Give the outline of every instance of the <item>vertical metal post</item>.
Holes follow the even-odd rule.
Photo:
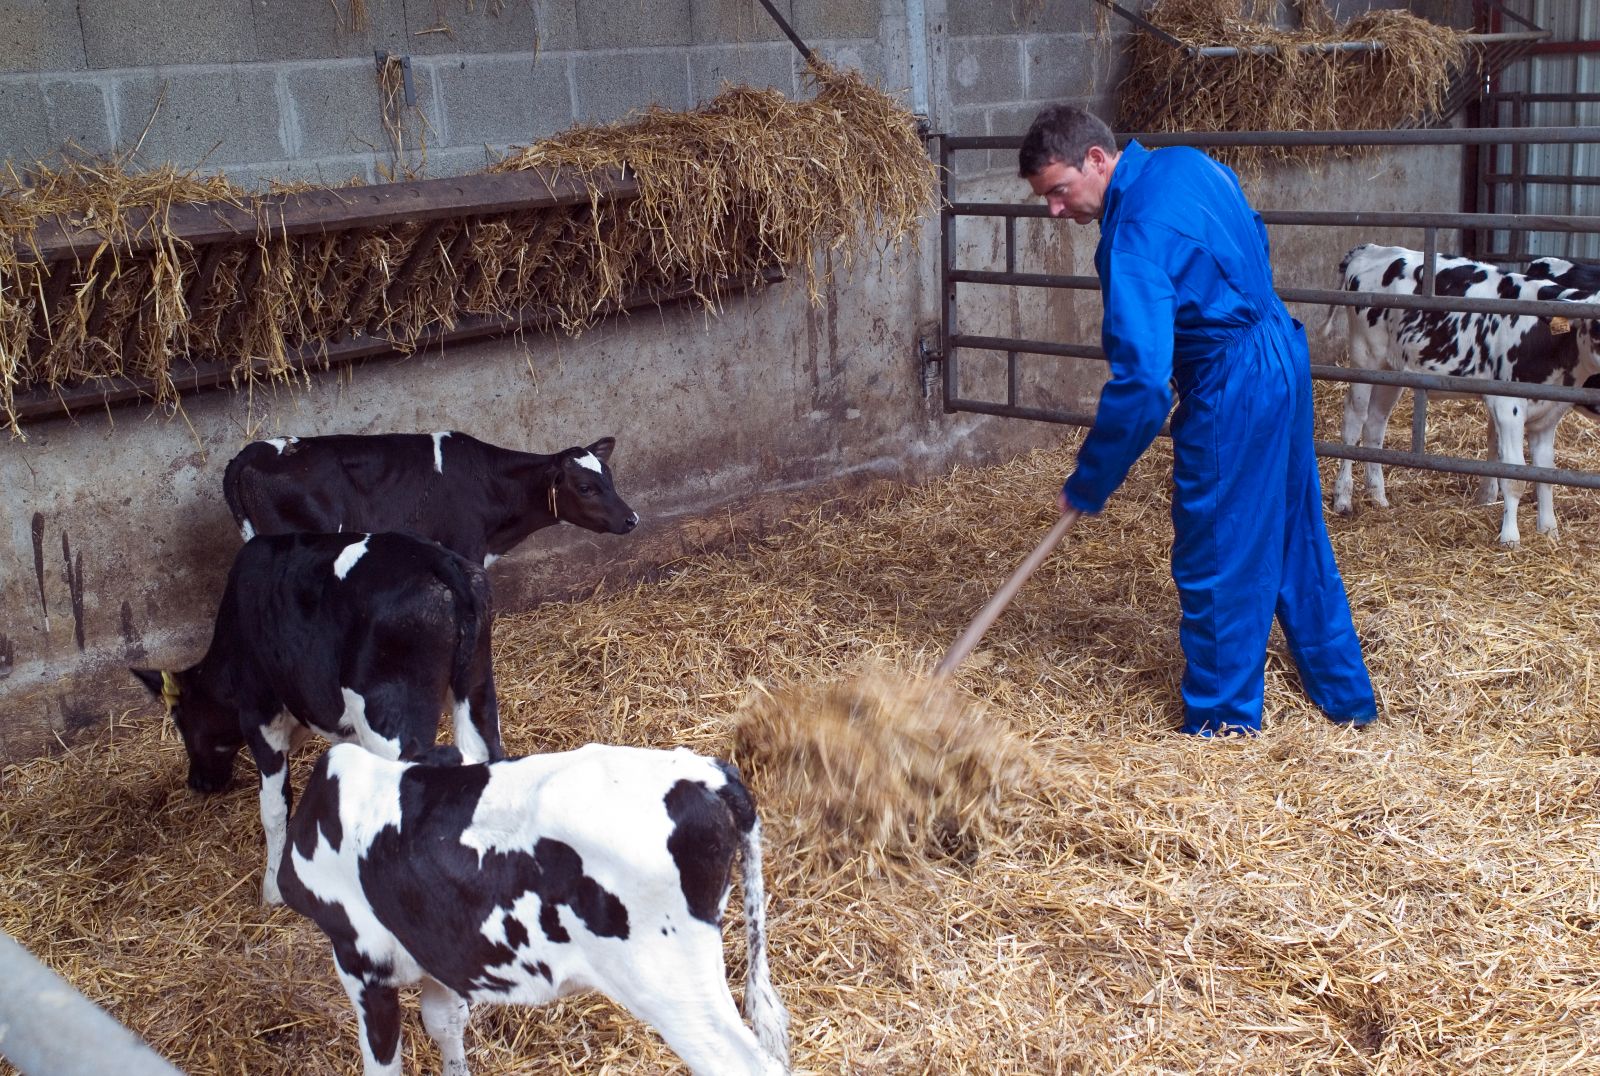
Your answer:
[[[957,315],[956,283],[950,279],[956,255],[955,218],[950,199],[950,154],[947,135],[940,135],[939,140],[939,166],[941,209],[941,266],[940,283],[943,290],[940,349],[942,357],[943,405],[946,414],[952,411],[950,403],[958,394],[957,358],[951,340],[957,328]]]
[[[1016,406],[1018,399],[1018,385],[1019,375],[1017,358],[1018,354],[1014,349],[1007,352],[1007,406]],[[1005,254],[1006,272],[1016,272],[1016,239],[1015,232],[1016,218],[1009,216],[1004,218],[1005,234]]]
[[[1413,389],[1413,410],[1411,428],[1411,451],[1418,453],[1425,452],[1428,393],[1423,389]],[[1435,280],[1437,252],[1437,227],[1425,227],[1424,234],[1423,278],[1421,289],[1424,296],[1431,297],[1435,296]]]

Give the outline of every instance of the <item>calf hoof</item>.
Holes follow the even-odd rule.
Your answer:
[[[1498,544],[1504,549],[1508,551],[1515,551],[1519,549],[1520,545],[1520,538],[1509,538],[1501,537]]]
[[[284,903],[279,887],[275,879],[267,879],[264,883],[262,889],[262,904],[267,907],[280,905]]]
[[[1333,505],[1333,509],[1336,514],[1343,517],[1351,518],[1356,514],[1353,506],[1350,502],[1340,503],[1336,501]]]

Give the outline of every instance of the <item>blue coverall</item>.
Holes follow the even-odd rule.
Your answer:
[[[1333,720],[1362,725],[1376,716],[1375,700],[1324,523],[1313,441],[1309,357],[1303,326],[1291,317],[1273,290],[1266,230],[1230,170],[1194,149],[1178,147],[1150,151],[1130,141],[1114,168],[1105,197],[1096,262],[1103,298],[1103,346],[1112,372],[1064,493],[1071,507],[1096,514],[1158,432],[1171,404],[1174,378],[1179,401],[1171,423],[1174,458],[1172,569],[1182,610],[1184,732],[1199,734],[1260,731],[1266,647],[1274,613],[1280,621],[1308,696]]]

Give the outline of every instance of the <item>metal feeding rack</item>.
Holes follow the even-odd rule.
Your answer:
[[[1522,28],[1506,32],[1467,34],[1465,62],[1452,70],[1450,84],[1439,110],[1401,127],[1425,127],[1442,126],[1467,105],[1484,93],[1493,78],[1511,62],[1527,54],[1535,43],[1550,39],[1552,32],[1507,9],[1499,0],[1478,0],[1477,9],[1481,14],[1491,14]],[[1246,46],[1197,46],[1185,42],[1114,0],[1096,0],[1100,4],[1160,42],[1172,47],[1174,64],[1200,65],[1215,60],[1238,56],[1244,51],[1258,56],[1275,52],[1279,46],[1268,44]],[[1134,131],[1152,131],[1162,110],[1158,93],[1152,89],[1141,102],[1122,102],[1122,127]],[[1353,40],[1336,42],[1303,43],[1297,46],[1301,51],[1355,53],[1379,51],[1387,46],[1380,40]]]

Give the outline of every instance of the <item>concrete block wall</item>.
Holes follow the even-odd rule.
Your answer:
[[[346,0],[227,0],[188,6],[157,0],[22,0],[0,12],[0,155],[21,164],[50,155],[68,140],[93,154],[139,146],[139,161],[223,171],[245,185],[260,186],[273,178],[339,183],[353,175],[370,182],[385,178],[394,158],[382,122],[375,50],[410,57],[415,106],[407,125],[426,139],[426,156],[411,151],[402,163],[431,177],[477,170],[506,150],[581,123],[609,122],[651,105],[680,110],[714,97],[725,80],[797,92],[801,83],[799,55],[755,0],[651,0],[620,4],[586,0],[507,0],[501,5],[433,0],[367,0],[367,26],[351,28]],[[813,48],[884,78],[879,5],[867,0],[782,0],[778,8]]]

